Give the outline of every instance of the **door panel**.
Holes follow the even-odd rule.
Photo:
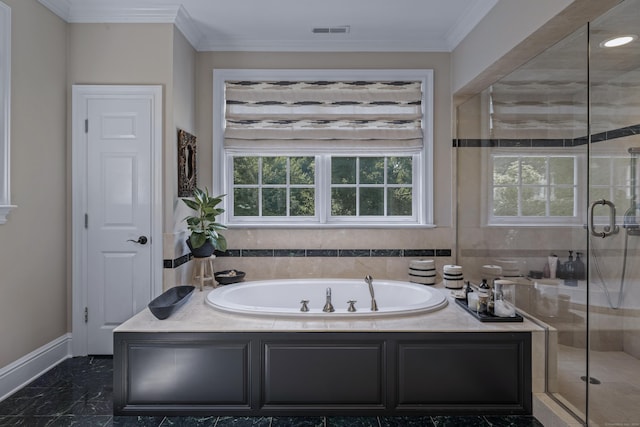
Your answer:
[[[92,99],[88,101],[87,167],[88,241],[87,271],[88,283],[88,354],[112,354],[112,330],[119,324],[143,309],[152,297],[151,268],[151,245],[138,243],[139,236],[151,236],[151,206],[150,202],[152,133],[151,104],[147,99],[123,98]]]

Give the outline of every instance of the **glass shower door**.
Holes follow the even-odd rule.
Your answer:
[[[590,244],[588,278],[589,318],[588,353],[588,391],[587,412],[590,426],[640,426],[640,295],[640,265],[637,261],[640,247],[639,173],[640,167],[640,91],[640,0],[627,0],[590,24],[590,129],[589,164]],[[611,39],[627,35],[629,43],[617,46]]]
[[[587,346],[587,306],[586,277],[565,274],[565,267],[571,265],[569,255],[575,260],[578,251],[586,274],[589,237],[586,227],[588,195],[588,94],[588,30],[585,26],[493,84],[487,89],[458,107],[457,148],[457,259],[464,269],[465,278],[477,284],[491,272],[500,271],[502,277],[515,282],[515,303],[520,311],[548,330],[546,347],[534,349],[546,355],[546,388],[534,392],[547,392],[559,403],[572,411],[581,422],[586,422],[587,401]],[[555,269],[550,271],[550,259]]]

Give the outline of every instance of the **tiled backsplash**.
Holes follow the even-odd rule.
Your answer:
[[[420,257],[452,257],[452,249],[231,249],[224,252],[216,252],[216,257],[230,257],[239,258],[258,257],[262,258],[269,257],[340,257],[344,258],[349,257],[409,257],[413,258]],[[177,268],[191,259],[190,253],[175,259],[167,259],[163,260],[165,269]]]

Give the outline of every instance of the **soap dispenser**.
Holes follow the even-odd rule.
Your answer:
[[[581,258],[582,253],[580,252],[576,252],[576,259],[574,262],[574,270],[575,278],[578,280],[585,280],[586,278],[586,268],[584,263]]]
[[[563,266],[564,280],[565,278],[565,285],[570,286],[577,286],[577,281],[575,275],[575,263],[573,259],[573,251],[569,251],[568,261],[565,262]]]

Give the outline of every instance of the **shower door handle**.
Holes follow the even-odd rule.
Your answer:
[[[610,201],[603,199],[594,202],[590,205],[589,210],[589,227],[590,231],[593,236],[605,238],[606,237],[618,233],[619,227],[615,224],[616,214],[615,205]],[[596,231],[594,221],[594,210],[597,205],[605,205],[609,207],[610,217],[610,221],[609,225],[604,227],[603,231],[600,232]]]

